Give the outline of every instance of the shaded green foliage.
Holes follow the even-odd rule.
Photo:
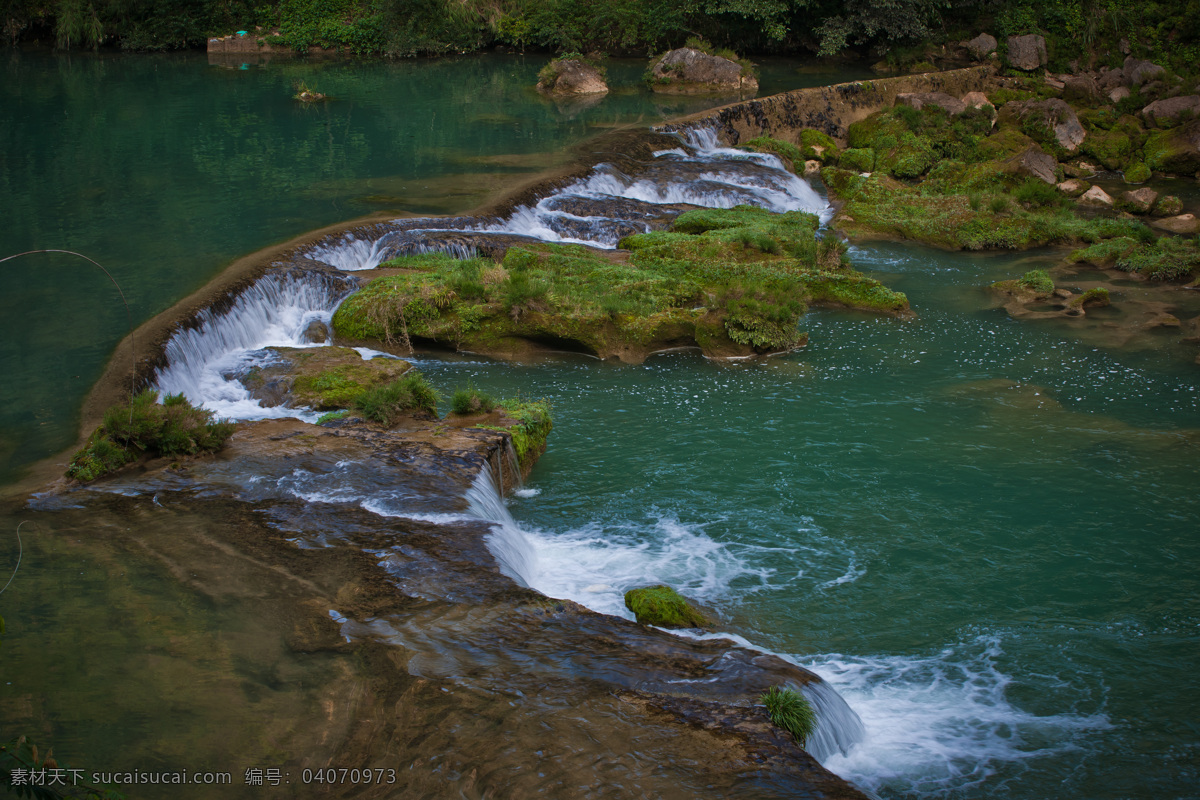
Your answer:
[[[398,380],[370,388],[357,397],[354,401],[355,407],[369,420],[390,426],[394,425],[404,416],[413,412],[422,412],[437,416],[438,393],[426,380],[423,375],[415,370],[411,370]]]
[[[86,446],[74,455],[66,474],[70,477],[85,482],[97,479],[146,454],[157,456],[188,455],[218,451],[236,428],[233,422],[215,421],[213,412],[192,406],[182,395],[169,395],[159,404],[157,391],[147,390],[134,396],[130,402],[116,405],[106,410],[102,425],[93,432]]]
[[[624,599],[626,607],[633,612],[637,621],[642,624],[668,628],[701,628],[710,626],[710,621],[675,590],[665,585],[635,589],[626,592]]]
[[[789,688],[776,686],[769,689],[759,697],[766,709],[767,715],[775,725],[789,732],[800,746],[804,747],[817,728],[817,715],[805,695]]]

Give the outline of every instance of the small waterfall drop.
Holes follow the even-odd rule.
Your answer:
[[[472,516],[493,523],[492,532],[487,541],[488,546],[503,573],[523,586],[529,587],[536,573],[537,565],[537,554],[531,542],[508,511],[498,490],[497,478],[491,464],[485,461],[473,484],[466,492],[469,512]]]
[[[335,308],[357,285],[351,277],[322,272],[293,270],[266,274],[236,297],[225,311],[206,309],[199,314],[196,326],[176,332],[165,346],[167,365],[156,374],[155,387],[163,394],[183,394],[192,402],[215,411],[219,416],[240,419],[289,416],[298,416],[298,411],[285,408],[263,409],[232,375],[256,361],[254,352],[269,346],[309,346],[301,339],[305,330],[315,319],[328,323]]]
[[[801,692],[809,701],[817,717],[817,729],[805,744],[805,749],[819,761],[823,763],[835,754],[847,755],[853,746],[864,740],[866,734],[865,727],[860,717],[834,688],[822,680],[805,685]]]

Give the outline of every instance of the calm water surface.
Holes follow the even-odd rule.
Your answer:
[[[1016,322],[990,307],[979,286],[1039,266],[1053,256],[970,256],[881,244],[854,249],[856,263],[910,296],[917,317],[905,320],[813,311],[801,322],[812,338],[804,351],[764,363],[722,367],[690,354],[661,355],[633,368],[568,357],[520,367],[469,358],[422,358],[420,366],[443,391],[459,385],[550,398],[557,417],[550,448],[511,508],[537,555],[536,588],[623,615],[622,592],[645,582],[670,582],[714,610],[724,630],[812,667],[837,687],[868,724],[868,741],[827,766],[885,797],[1197,797],[1200,601],[1200,501],[1196,497],[1200,412],[1196,367],[1173,338],[1142,337],[1118,349],[1105,338],[1102,315],[1079,324]],[[654,121],[681,108],[636,92],[618,93],[593,108],[560,110],[525,91],[542,60],[495,57],[388,65],[276,65],[246,70],[217,70],[195,57],[71,57],[8,54],[5,103],[31,111],[1,119],[0,182],[12,220],[2,233],[5,252],[44,245],[76,248],[114,266],[142,319],[202,283],[231,258],[309,229],[381,207],[420,212],[462,210],[479,202],[478,182],[508,180],[553,162],[556,150],[614,123]],[[204,637],[255,629],[228,609],[199,606],[158,568],[96,555],[64,538],[31,546],[22,576],[0,604],[9,627],[0,697],[19,713],[23,696],[59,695],[45,724],[84,761],[110,759],[127,747],[169,763],[178,752],[228,753],[213,744],[221,713],[182,696],[174,720],[153,699],[170,694],[129,653],[203,646]],[[46,259],[3,272],[4,366],[9,375],[1,420],[9,464],[17,465],[70,441],[74,410],[124,326],[124,313],[86,269]],[[289,87],[300,78],[340,100],[314,109],[293,104]],[[200,659],[178,682],[205,680]],[[114,578],[128,568],[138,579],[115,589]],[[9,564],[16,548],[5,538],[0,555]],[[292,713],[282,694],[274,711]]]

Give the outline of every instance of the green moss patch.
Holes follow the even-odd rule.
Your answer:
[[[333,316],[333,329],[344,338],[401,342],[422,338],[481,352],[495,352],[517,339],[582,349],[602,357],[646,352],[660,346],[696,343],[710,353],[741,347],[737,352],[775,352],[794,348],[805,340],[797,325],[810,300],[892,312],[907,308],[907,299],[850,270],[844,245],[832,237],[817,237],[818,218],[803,212],[776,213],[741,205],[732,209],[700,209],[679,216],[670,230],[630,236],[619,243],[627,252],[602,252],[580,246],[541,244],[510,248],[500,265],[483,259],[456,260],[443,254],[403,257],[387,264],[404,272],[375,280],[345,301]]]
[[[633,613],[640,624],[650,625],[667,628],[699,628],[708,627],[710,623],[706,617],[690,605],[687,600],[670,587],[661,585],[631,590],[625,593],[625,605]]]
[[[513,444],[522,473],[527,475],[529,471],[545,449],[548,436],[553,427],[550,404],[546,401],[518,398],[501,399],[498,404],[502,413],[500,425],[482,425],[477,427],[508,432],[511,436]]]

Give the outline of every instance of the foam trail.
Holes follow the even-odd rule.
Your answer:
[[[307,346],[301,337],[311,321],[320,320],[328,323],[334,309],[353,289],[353,279],[317,272],[285,272],[267,274],[241,293],[226,311],[218,312],[209,307],[198,315],[198,325],[175,333],[165,347],[167,366],[156,373],[155,386],[163,394],[183,394],[193,403],[215,411],[219,416],[240,419],[301,416],[296,410],[284,408],[262,408],[238,381],[228,377],[264,360],[264,354],[254,352],[269,346]]]

